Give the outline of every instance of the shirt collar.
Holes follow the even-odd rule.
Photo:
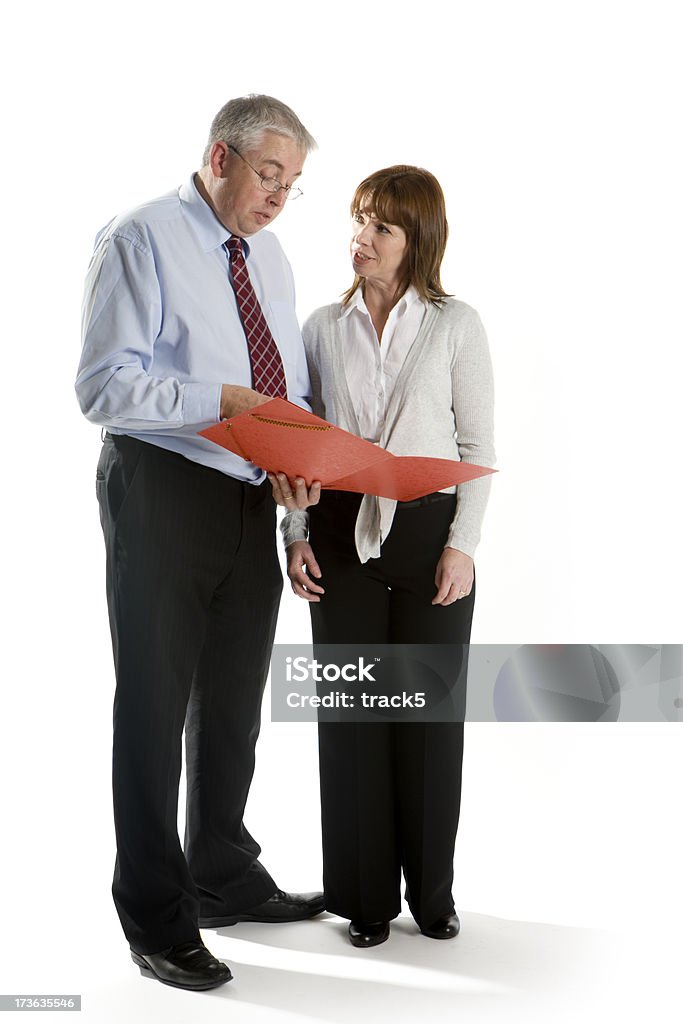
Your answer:
[[[360,285],[354,292],[349,301],[343,308],[338,320],[342,320],[354,310],[369,317],[369,313],[363,297]],[[415,287],[410,285],[395,307],[396,315],[403,316],[416,300],[424,305]]]
[[[208,252],[223,246],[232,235],[230,231],[218,218],[211,207],[201,195],[198,190],[195,183],[195,173],[180,187],[178,192],[181,203],[181,208],[191,225],[205,251]],[[245,258],[249,255],[249,246],[246,239],[242,239]]]
[[[348,316],[355,309],[369,317],[369,314],[363,298],[361,287],[359,285],[353,293],[350,299],[342,309],[338,319],[341,320]]]

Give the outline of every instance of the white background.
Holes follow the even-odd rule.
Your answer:
[[[601,1020],[606,1013],[676,1020],[674,967],[680,968],[681,732],[678,725],[471,725],[468,732],[464,806],[456,859],[456,898],[465,926],[457,943],[430,943],[402,919],[387,945],[365,954],[350,949],[334,917],[281,929],[265,926],[206,933],[212,949],[232,964],[237,981],[208,997],[143,983],[130,963],[108,891],[114,855],[109,790],[112,673],[104,594],[104,559],[93,488],[100,432],[81,418],[73,393],[82,281],[96,230],[118,211],[179,185],[199,164],[210,121],[226,98],[252,91],[271,93],[291,104],[320,143],[301,180],[306,196],[283,212],[276,228],[295,270],[300,317],[337,296],[349,283],[347,202],[360,178],[393,162],[419,163],[438,175],[446,195],[452,234],[443,283],[478,309],[488,330],[496,374],[498,465],[480,553],[474,640],[491,643],[672,643],[680,641],[682,548],[680,491],[681,265],[680,39],[674,2],[372,2],[335,8],[312,3],[65,3],[36,2],[5,15],[1,58],[3,113],[3,680],[0,992],[83,993],[87,1020],[404,1020],[422,1013],[473,1020]],[[315,728],[265,723],[246,823],[264,847],[263,860],[285,889],[320,885]],[[307,609],[286,592],[278,632],[280,642],[308,639]]]

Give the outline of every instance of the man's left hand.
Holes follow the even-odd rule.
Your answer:
[[[443,552],[436,567],[435,582],[438,591],[431,603],[435,605],[447,606],[459,599],[468,596],[472,589],[474,578],[474,566],[473,559],[468,555],[456,549],[447,547]]]

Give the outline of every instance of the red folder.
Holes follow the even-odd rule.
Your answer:
[[[334,425],[283,399],[278,398],[199,432],[202,436],[271,473],[283,472],[291,479],[303,476],[308,487],[318,479],[326,489],[353,491],[404,501],[411,501],[430,493],[495,472],[489,468],[463,462],[427,457],[397,456]]]

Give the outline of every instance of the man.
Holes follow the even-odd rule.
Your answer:
[[[281,891],[258,860],[260,849],[241,821],[254,767],[254,750],[282,583],[274,545],[275,506],[262,470],[196,435],[204,427],[281,395],[307,406],[310,385],[295,311],[292,272],[275,236],[262,230],[299,191],[295,183],[315,142],[289,107],[265,95],[230,100],[214,118],[201,170],[179,189],[112,221],[98,237],[85,285],[82,356],[75,390],[86,418],[107,428],[97,472],[97,490],[107,554],[107,593],[117,682],[114,709],[113,784],[117,853],[112,895],[135,962],[146,975],[184,989],[210,989],[231,979],[230,969],[204,947],[198,929],[248,921],[292,921],[314,916],[324,909],[322,893],[290,894]],[[176,825],[183,725],[186,739],[187,813],[183,854]]]

